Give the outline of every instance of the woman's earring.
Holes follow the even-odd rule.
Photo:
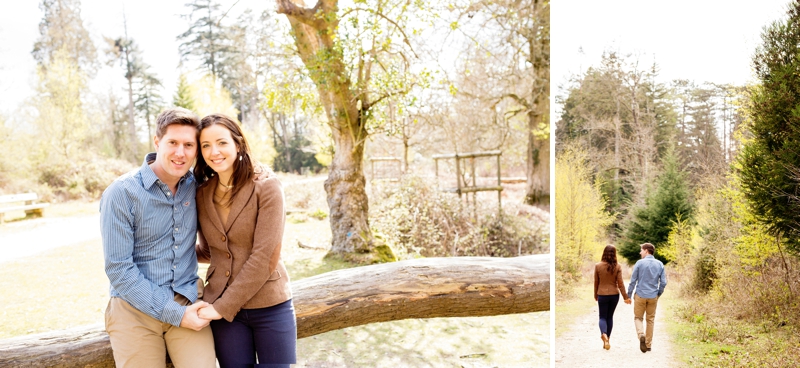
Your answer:
[[[242,155],[240,155],[239,160],[240,161],[242,161]]]

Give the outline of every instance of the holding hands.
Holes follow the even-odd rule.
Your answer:
[[[626,299],[623,301],[627,304],[631,304],[631,299]]]
[[[207,302],[199,301],[189,306],[188,306],[184,314],[180,323],[180,327],[191,329],[195,331],[199,331],[209,325],[210,319],[200,317],[198,311],[201,308],[210,306]]]
[[[222,317],[215,309],[211,304],[207,304],[207,305],[203,307],[201,307],[198,311],[198,316],[201,318],[211,320],[217,320],[222,318]]]
[[[210,303],[199,301],[189,306],[188,306],[181,320],[180,327],[191,329],[197,331],[199,331],[209,325],[211,320],[221,319],[222,317],[214,308]]]

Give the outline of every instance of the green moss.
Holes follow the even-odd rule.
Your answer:
[[[375,246],[375,252],[378,259],[376,263],[396,262],[398,260],[393,250],[389,245],[383,243]]]

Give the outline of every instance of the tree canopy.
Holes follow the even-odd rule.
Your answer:
[[[767,226],[773,235],[782,235],[791,249],[800,250],[800,222],[797,215],[800,211],[800,145],[800,52],[797,46],[800,42],[800,3],[795,2],[789,7],[787,19],[773,23],[762,31],[762,42],[752,59],[755,72],[761,83],[752,90],[751,100],[748,105],[749,119],[746,126],[748,135],[739,157],[740,162],[739,171],[743,192],[757,219]]]

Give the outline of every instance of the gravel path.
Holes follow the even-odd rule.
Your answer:
[[[657,307],[655,327],[651,352],[644,353],[640,351],[633,318],[633,305],[626,305],[621,299],[614,314],[614,325],[610,340],[611,350],[604,350],[598,327],[598,308],[596,303],[589,313],[579,317],[567,331],[556,339],[555,359],[556,367],[671,367],[676,367],[680,366],[673,353],[673,348],[669,341],[669,336],[665,330],[666,324],[663,320],[663,304]]]

